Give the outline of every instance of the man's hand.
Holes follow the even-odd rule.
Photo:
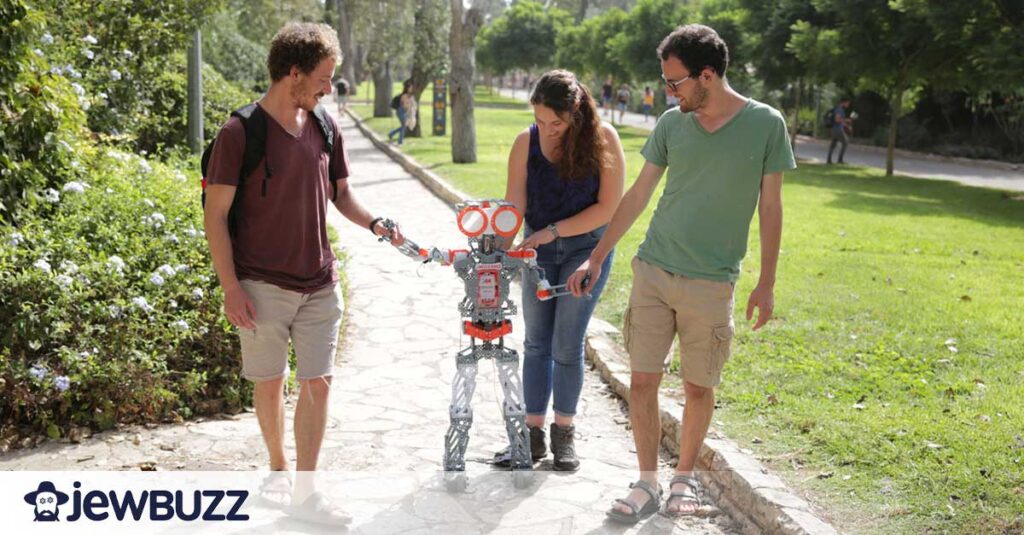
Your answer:
[[[385,239],[390,242],[393,246],[398,247],[402,245],[405,241],[405,237],[401,232],[397,222],[393,222],[393,227],[384,226],[383,221],[379,221],[374,226],[373,230],[374,234]]]
[[[224,311],[230,323],[239,328],[252,329],[256,328],[254,322],[256,318],[256,312],[254,304],[250,298],[242,288],[239,286],[225,292],[224,303]]]
[[[590,258],[582,263],[567,280],[566,287],[575,297],[581,297],[590,293],[590,289],[599,278],[602,272],[601,266],[604,261],[598,262],[592,255]],[[585,279],[587,283],[585,288],[584,285]]]
[[[759,284],[751,293],[748,302],[746,313],[746,317],[748,321],[752,320],[754,308],[759,309],[758,318],[752,329],[756,331],[770,320],[772,316],[774,307],[774,303],[773,286]]]

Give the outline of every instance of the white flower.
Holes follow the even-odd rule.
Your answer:
[[[44,57],[44,52],[41,50],[37,48],[32,51],[39,57]]]
[[[122,51],[122,52],[125,57],[131,59],[134,55],[132,51],[126,49]]]
[[[69,276],[65,274],[61,274],[56,277],[55,281],[57,285],[63,289],[67,289],[73,283],[73,279]]]
[[[187,180],[186,175],[179,170],[176,170],[174,175],[177,180],[183,182]]]
[[[174,276],[177,273],[175,269],[168,264],[164,264],[157,268],[156,272],[160,274],[169,278]]]
[[[139,163],[140,170],[144,173],[148,174],[152,172],[152,168],[148,161],[140,158]]]
[[[107,102],[109,98],[106,92],[101,92],[97,94],[97,97],[101,99],[106,103]]]
[[[180,241],[176,234],[168,234],[166,237],[167,241],[176,244],[180,243]]]
[[[120,80],[122,76],[120,72],[119,71],[115,69],[111,69],[110,74],[111,78],[115,81],[119,81]]]
[[[90,60],[94,59],[94,53],[90,50],[87,49],[83,51],[84,56],[88,59]]]
[[[160,274],[154,273],[150,277],[149,281],[153,284],[157,286],[162,286],[165,282],[164,278],[159,275]]]
[[[112,319],[117,319],[121,317],[121,312],[122,312],[120,307],[116,305],[108,305],[108,311]]]
[[[185,229],[185,233],[189,236],[191,237],[195,237],[199,235],[200,234],[198,230],[193,226],[190,225],[189,227]]]
[[[56,143],[66,151],[69,152],[73,152],[73,147],[72,149],[71,145],[64,140],[60,140]]]
[[[19,232],[15,231],[10,234],[8,242],[10,246],[16,247],[24,241],[24,236]]]
[[[176,309],[178,308],[178,304],[176,300],[172,299],[170,300],[169,300],[168,304],[172,309]]]
[[[98,43],[98,41],[95,37],[90,34],[83,38],[83,42],[84,41],[92,45],[94,45]]]
[[[34,378],[38,379],[42,379],[46,375],[47,371],[46,367],[38,363],[33,365],[29,372]]]
[[[142,202],[151,208],[155,207],[155,203],[149,199],[148,198],[144,198]]]
[[[122,270],[126,267],[124,262],[119,256],[115,255],[108,258],[107,262],[107,266],[121,274]]]
[[[58,76],[63,74],[63,72],[61,68],[57,66],[52,66],[49,71],[51,75]]]
[[[40,40],[44,45],[48,45],[53,44],[54,40],[53,36],[48,32],[41,36]]]
[[[140,296],[132,298],[132,304],[138,308],[145,312],[151,312],[153,309],[151,305],[149,305],[145,297]]]
[[[70,65],[66,65],[64,68],[64,73],[74,78],[81,78],[81,74]]]
[[[76,181],[71,181],[66,183],[62,189],[65,192],[81,193],[85,193],[85,190],[88,185],[84,183]]]
[[[183,320],[178,320],[172,323],[172,327],[173,327],[180,330],[185,331],[189,330],[189,326],[187,322]]]
[[[60,200],[60,195],[58,191],[52,188],[48,188],[45,193],[45,201],[52,203],[58,203]]]
[[[88,111],[91,107],[91,102],[84,98],[84,97],[80,97],[82,98],[79,98],[79,103],[83,110],[84,111]]]
[[[80,84],[76,83],[71,83],[72,87],[76,93],[79,97],[83,97],[85,94],[85,90]]]
[[[192,290],[192,297],[195,299],[199,300],[203,299],[204,295],[204,294],[203,290],[199,288],[196,288]]]
[[[174,266],[174,269],[177,273],[181,273],[189,271],[189,267],[187,265],[183,264],[179,264]]]
[[[61,262],[60,268],[63,272],[69,274],[74,274],[79,271],[79,267],[73,261],[65,260]]]
[[[63,392],[67,390],[70,386],[70,379],[66,376],[57,376],[54,380],[54,385],[59,391]]]
[[[166,218],[160,212],[155,212],[149,216],[147,216],[143,219],[143,223],[154,227],[159,228],[166,222]]]
[[[44,258],[40,258],[32,265],[35,267],[48,274],[52,272],[51,266]]]

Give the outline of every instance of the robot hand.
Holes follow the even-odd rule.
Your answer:
[[[538,282],[536,295],[539,301],[545,301],[563,296],[572,295],[572,293],[566,289],[566,284],[551,286],[544,278]],[[590,274],[588,273],[581,282],[581,288],[586,289],[590,281]],[[589,293],[583,296],[587,299],[593,299]]]

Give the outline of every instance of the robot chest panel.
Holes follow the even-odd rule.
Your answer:
[[[478,264],[476,267],[477,296],[476,300],[478,305],[485,308],[492,308],[500,306],[502,300],[501,289],[501,270],[502,266],[499,262],[489,264]]]

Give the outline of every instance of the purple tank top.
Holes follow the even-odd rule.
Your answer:
[[[599,187],[599,176],[594,174],[575,180],[562,179],[559,175],[556,166],[546,159],[541,150],[537,125],[533,124],[530,128],[530,142],[527,166],[527,206],[525,219],[530,228],[535,231],[542,229],[548,225],[573,216],[596,203]]]

